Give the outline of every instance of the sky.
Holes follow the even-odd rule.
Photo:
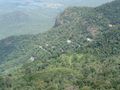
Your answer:
[[[16,7],[21,5],[26,6],[33,6],[31,5],[36,6],[34,5],[38,6],[37,5],[41,6],[43,4],[47,3],[48,4],[52,4],[50,3],[55,4],[59,4],[57,3],[62,4],[66,6],[74,5],[85,6],[95,6],[108,2],[113,0],[0,0],[0,5],[5,6],[16,5]]]

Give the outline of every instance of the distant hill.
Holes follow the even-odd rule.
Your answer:
[[[3,25],[1,24],[5,25],[4,24],[6,25],[10,26],[9,25],[13,24],[17,25],[15,24],[23,23],[27,21],[27,23],[29,19],[29,15],[23,12],[19,11],[17,11],[13,12],[7,13],[1,16],[0,19],[0,25]]]
[[[0,35],[0,39],[1,39],[14,35],[32,34],[36,34],[47,31],[50,28],[54,25],[54,22],[56,15],[64,10],[64,8],[68,7],[72,5],[72,6],[96,6],[101,5],[101,4],[112,0],[102,0],[98,1],[94,0],[92,2],[81,0],[74,0],[76,1],[68,0],[14,0],[10,1],[6,0],[0,0],[0,28],[1,26]],[[20,14],[20,13],[24,15],[22,17]],[[15,15],[19,13],[19,15],[17,16]],[[22,23],[17,23],[20,22]],[[94,5],[93,4],[94,2]]]

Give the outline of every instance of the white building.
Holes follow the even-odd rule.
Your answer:
[[[112,27],[114,26],[111,24],[109,24],[110,29]]]
[[[35,59],[36,58],[32,57],[30,59],[31,62],[35,61]]]
[[[69,44],[73,42],[71,40],[67,40],[68,45]]]
[[[93,40],[94,39],[88,38],[87,37],[87,41],[92,42]]]

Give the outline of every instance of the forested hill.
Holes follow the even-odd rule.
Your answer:
[[[119,8],[120,10],[120,5],[119,7],[120,3],[120,0],[116,0],[115,2],[109,3],[101,6],[95,9],[97,10],[101,13],[103,13],[111,22],[111,24],[120,24],[120,17],[119,19],[120,13],[119,15],[120,11]],[[109,13],[108,14],[108,12],[109,12]],[[114,15],[113,16],[113,14],[114,14]]]
[[[119,24],[120,16],[120,10],[119,12],[120,4],[120,0],[116,0],[106,4],[99,7],[94,8],[86,7],[72,7],[68,8],[62,13],[56,19],[54,27],[48,31],[42,34],[34,35],[13,36],[0,41],[0,72],[2,73],[0,79],[0,90],[7,90],[5,89],[12,90],[119,90],[120,88],[119,76],[120,54],[120,22]],[[2,76],[3,73],[6,76]],[[10,82],[5,82],[8,80]]]

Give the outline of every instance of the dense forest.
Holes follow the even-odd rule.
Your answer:
[[[87,7],[70,7],[64,10],[56,19],[54,26],[48,31],[42,34],[33,35],[29,35],[13,36],[7,38],[0,41],[0,90],[120,90],[120,0],[115,0],[113,1],[95,8]]]

